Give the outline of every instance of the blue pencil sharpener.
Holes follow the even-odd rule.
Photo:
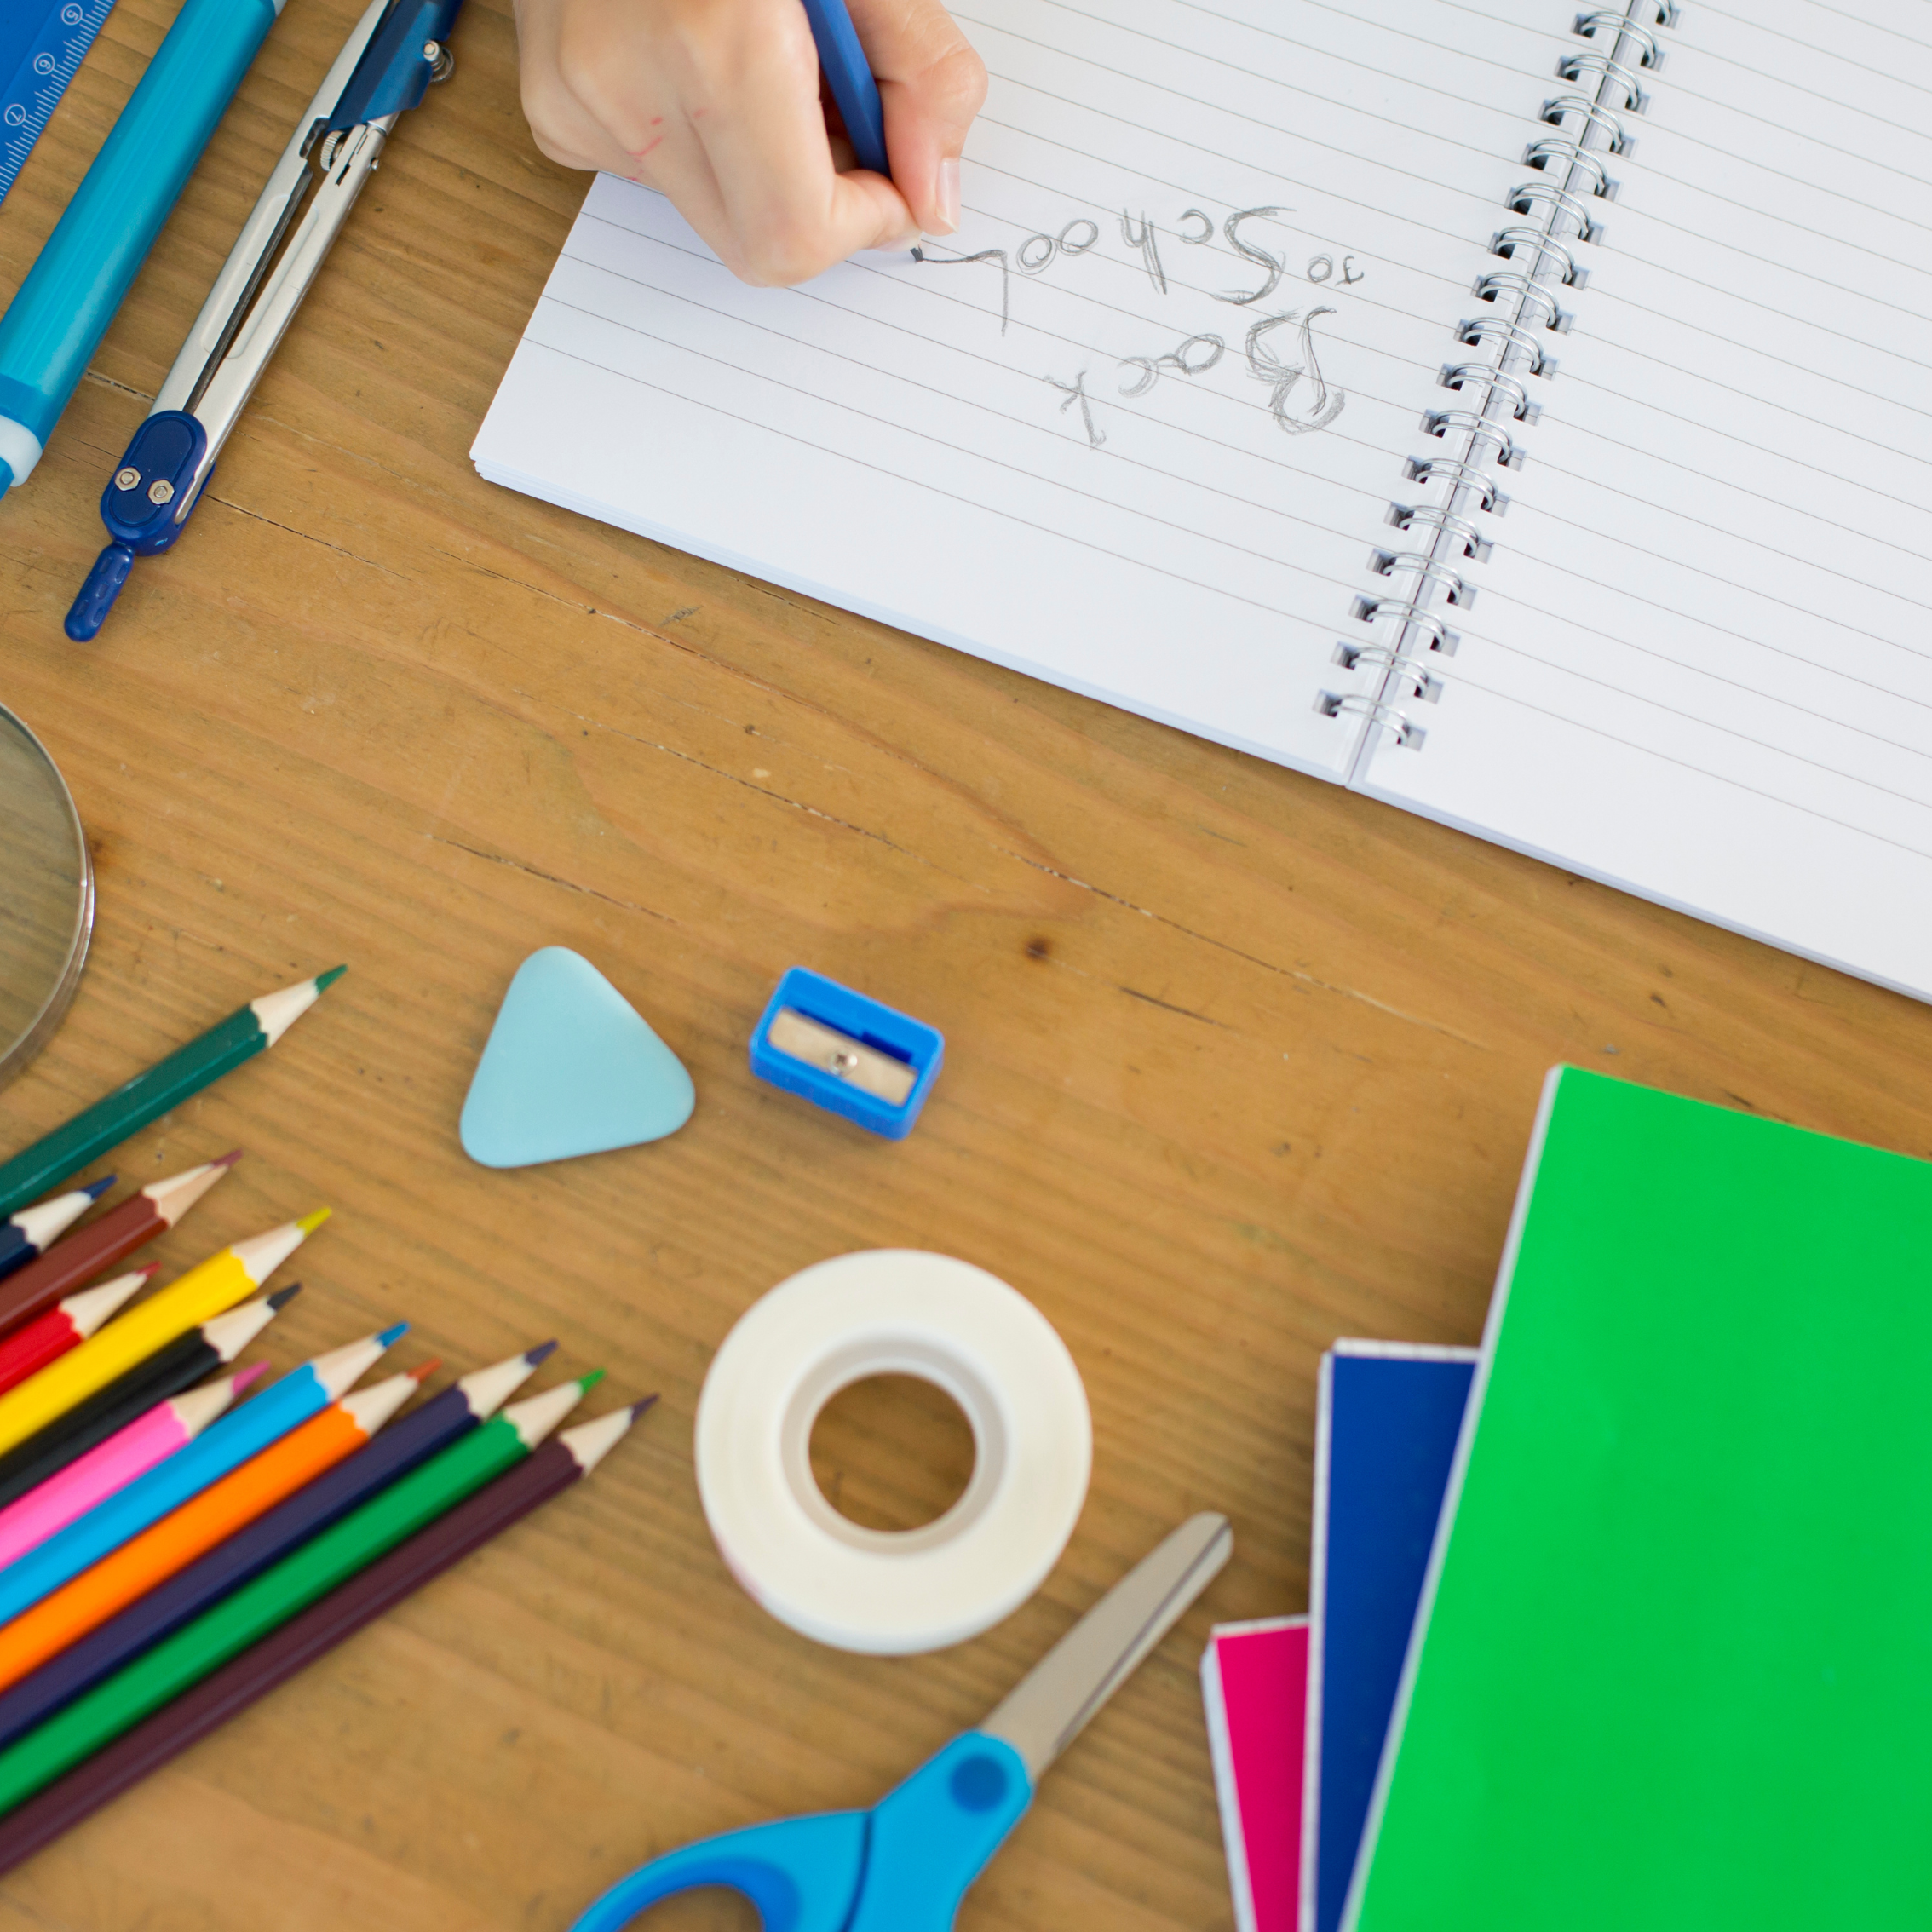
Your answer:
[[[884,1137],[901,1140],[911,1130],[940,1068],[944,1038],[936,1029],[807,969],[794,967],[783,975],[750,1039],[750,1067],[758,1077]]]

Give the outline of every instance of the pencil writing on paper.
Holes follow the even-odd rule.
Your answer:
[[[1118,218],[1119,246],[1145,274],[1157,297],[1191,295],[1254,314],[1225,373],[1239,383],[1238,370],[1268,388],[1268,413],[1279,430],[1297,436],[1330,427],[1346,406],[1347,391],[1328,380],[1320,365],[1314,327],[1319,319],[1339,315],[1333,304],[1256,311],[1259,304],[1275,296],[1289,271],[1286,256],[1264,246],[1259,233],[1244,232],[1243,224],[1278,221],[1293,211],[1281,207],[1259,206],[1232,211],[1219,226],[1199,206],[1185,209],[1165,234],[1180,246],[1198,247],[1222,241],[1260,275],[1253,287],[1197,288],[1171,277],[1161,253],[1163,231],[1150,214],[1124,210]],[[1096,409],[1109,388],[1129,401],[1145,397],[1170,374],[1191,384],[1223,365],[1232,344],[1218,329],[1202,329],[1136,354],[1116,357],[1112,384],[1089,368],[1042,370],[1043,381],[1060,394],[1054,411],[1077,427],[1091,449],[1105,447],[1109,434]],[[1056,263],[1094,252],[1112,253],[1102,226],[1090,216],[1078,216],[1055,232],[1038,231],[1014,246],[940,256],[925,244],[911,251],[922,267],[988,267],[999,273],[1000,335],[1012,325],[1013,278],[1037,279]],[[1366,277],[1353,255],[1312,255],[1301,273],[1314,285],[1352,285]]]

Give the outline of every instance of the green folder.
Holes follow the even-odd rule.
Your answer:
[[[1902,1932],[1932,1928],[1932,1165],[1566,1068],[1548,1079],[1344,1922],[1345,1932]]]

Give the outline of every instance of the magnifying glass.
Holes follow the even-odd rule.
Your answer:
[[[67,1008],[79,979],[91,934],[95,905],[93,871],[77,810],[50,756],[24,722],[0,705],[0,1087],[19,1074],[50,1038]]]

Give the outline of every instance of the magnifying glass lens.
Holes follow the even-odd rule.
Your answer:
[[[94,910],[92,868],[78,815],[63,779],[43,746],[22,722],[0,706],[0,1086],[18,1074],[52,1036],[71,999],[87,952]]]

